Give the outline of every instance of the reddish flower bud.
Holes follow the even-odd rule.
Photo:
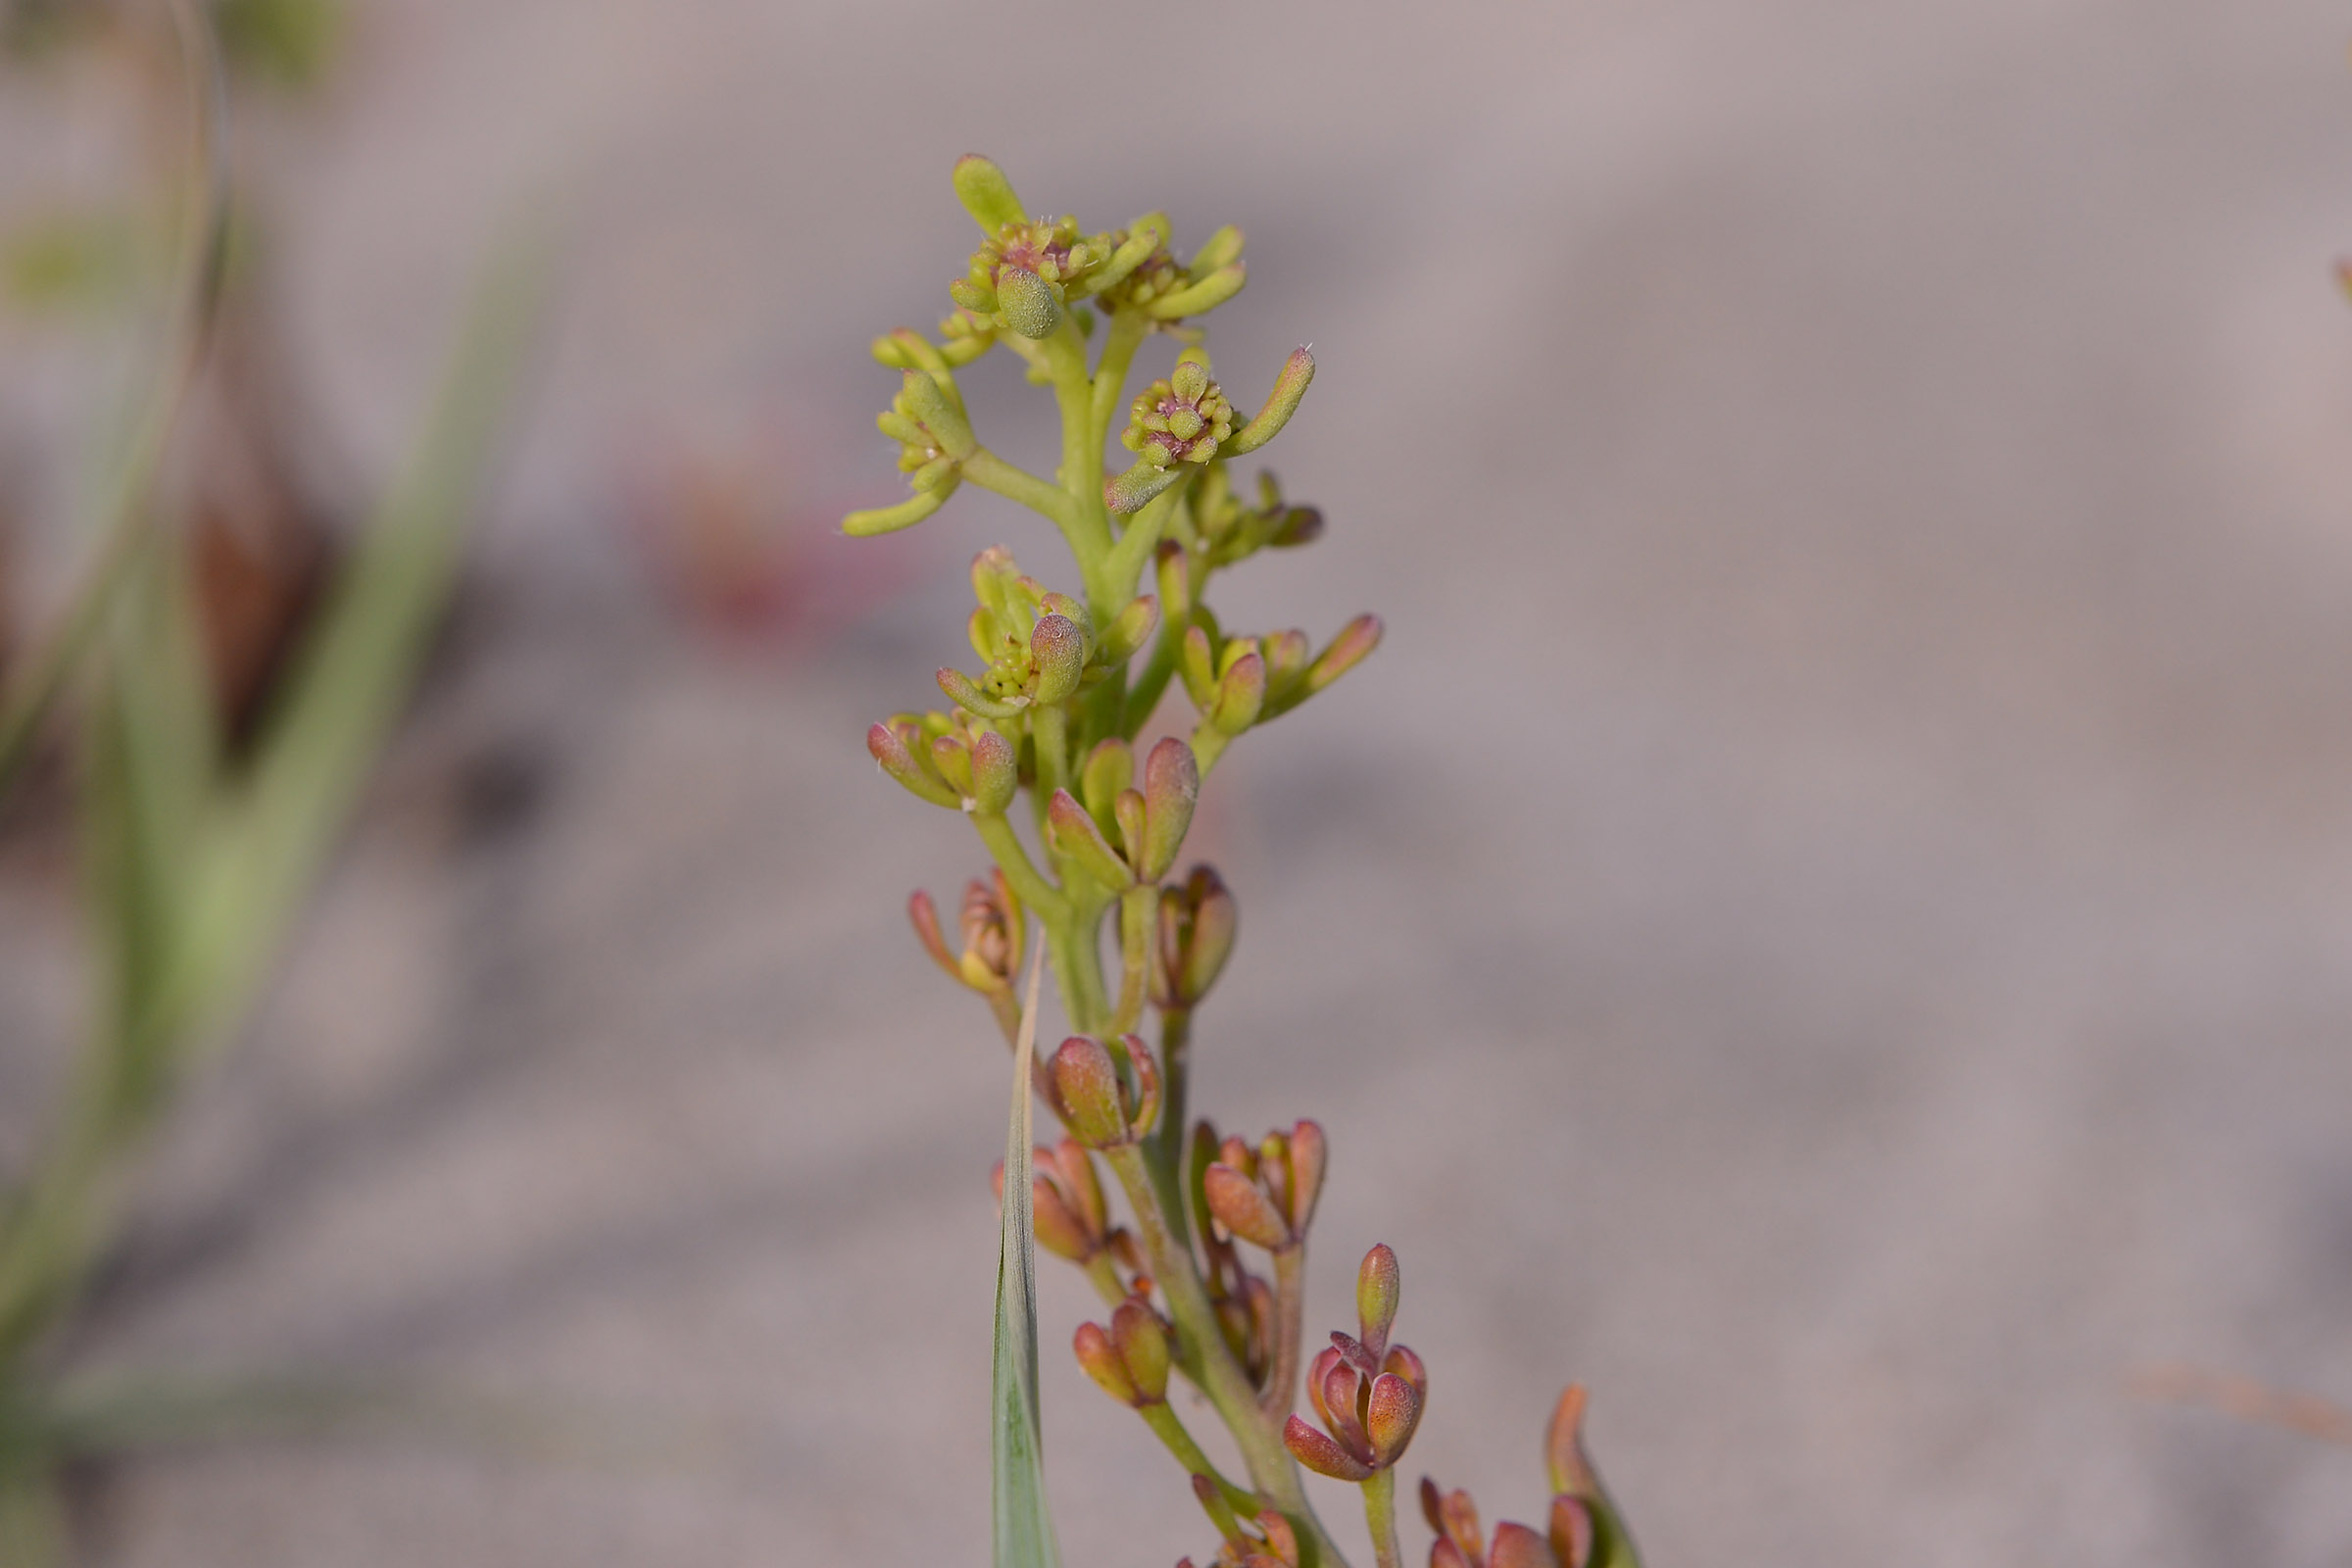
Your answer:
[[[1117,1401],[1134,1407],[1143,1403],[1125,1365],[1110,1338],[1100,1325],[1089,1322],[1080,1325],[1073,1338],[1073,1350],[1082,1367],[1103,1392]]]
[[[951,977],[962,978],[956,959],[947,948],[933,902],[927,892],[918,890],[909,897],[907,912],[918,939],[928,954]]]
[[[1234,1166],[1220,1161],[1209,1165],[1203,1176],[1203,1191],[1210,1213],[1232,1234],[1269,1250],[1282,1250],[1295,1243],[1285,1220],[1258,1186]]]
[[[1163,1400],[1170,1368],[1170,1351],[1165,1329],[1151,1306],[1132,1298],[1115,1309],[1109,1337],[1136,1394],[1132,1402],[1142,1405]]]
[[[1581,1424],[1587,1401],[1587,1392],[1582,1385],[1572,1385],[1565,1390],[1555,1407],[1545,1438],[1545,1456],[1553,1493],[1592,1500],[1599,1499],[1603,1492],[1582,1443]]]
[[[1561,1568],[1589,1568],[1594,1553],[1596,1536],[1595,1523],[1591,1504],[1582,1498],[1566,1495],[1553,1497],[1549,1521],[1549,1545]]]
[[[1373,1468],[1345,1450],[1329,1437],[1309,1425],[1296,1414],[1289,1418],[1284,1431],[1285,1445],[1296,1459],[1307,1469],[1334,1479],[1354,1483],[1368,1479],[1373,1473]]]
[[[1386,1352],[1388,1336],[1397,1310],[1400,1298],[1400,1270],[1395,1251],[1385,1244],[1376,1245],[1367,1252],[1359,1268],[1356,1298],[1363,1345],[1375,1359]]]
[[[1415,1430],[1424,1402],[1422,1392],[1405,1379],[1393,1373],[1384,1373],[1372,1381],[1365,1404],[1364,1429],[1371,1446],[1371,1456],[1375,1466],[1384,1468],[1394,1464],[1403,1453]]]
[[[877,722],[868,728],[867,747],[880,767],[911,793],[935,805],[960,807],[960,797],[916,760],[912,747],[921,741],[921,730],[910,721],[887,724]]]
[[[1487,1568],[1562,1568],[1544,1538],[1526,1526],[1505,1522],[1497,1526],[1487,1559]]]
[[[1328,1153],[1325,1137],[1318,1123],[1311,1120],[1302,1120],[1295,1124],[1289,1138],[1290,1175],[1286,1200],[1291,1226],[1295,1234],[1304,1237],[1312,1221],[1326,1170]]]
[[[1060,703],[1076,693],[1083,675],[1088,647],[1087,634],[1075,620],[1056,612],[1040,616],[1030,636],[1030,654],[1035,669],[1032,686],[1028,693],[1033,702],[1048,706]]]
[[[1051,1077],[1058,1108],[1076,1138],[1094,1149],[1105,1149],[1128,1142],[1128,1130],[1117,1069],[1103,1044],[1090,1037],[1076,1035],[1065,1040],[1052,1058]]]
[[[1153,1003],[1165,1011],[1196,1006],[1216,981],[1230,954],[1238,925],[1238,909],[1232,897],[1213,868],[1203,865],[1194,867],[1182,886],[1164,889],[1160,897],[1156,961],[1153,966]]]
[[[1144,795],[1147,807],[1147,818],[1138,872],[1144,880],[1156,881],[1168,874],[1192,821],[1200,787],[1199,765],[1190,745],[1173,735],[1158,742],[1146,759]]]
[[[1426,1396],[1428,1386],[1426,1368],[1419,1357],[1406,1347],[1399,1345],[1390,1348],[1382,1363],[1382,1372],[1402,1377]]]
[[[1349,621],[1309,666],[1303,684],[1309,695],[1322,691],[1369,656],[1377,647],[1384,633],[1384,626],[1379,616],[1366,612]]]
[[[1006,738],[994,730],[975,728],[971,743],[971,797],[975,812],[988,815],[1002,814],[1009,805],[1018,787],[1017,761],[1014,749]]]

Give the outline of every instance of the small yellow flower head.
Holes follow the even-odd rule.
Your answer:
[[[1131,421],[1121,437],[1122,444],[1143,462],[1164,470],[1179,462],[1206,465],[1233,430],[1233,411],[1220,386],[1209,375],[1206,362],[1190,350],[1179,361],[1170,377],[1153,382],[1132,405]]]
[[[998,325],[1036,340],[1048,336],[1059,325],[1063,305],[1112,254],[1109,235],[1082,237],[1075,219],[1066,217],[1040,222],[1014,221],[1004,223],[972,254],[965,276],[950,286],[956,305]]]

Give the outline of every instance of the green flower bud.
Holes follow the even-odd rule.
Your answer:
[[[1130,423],[1121,436],[1122,445],[1137,455],[1140,462],[1164,470],[1179,463],[1207,464],[1233,430],[1232,407],[1211,375],[1205,358],[1195,348],[1181,356],[1170,377],[1155,381],[1133,401]]]
[[[1058,853],[1106,887],[1119,890],[1132,885],[1135,879],[1087,809],[1065,790],[1056,790],[1048,805],[1048,826],[1052,847]]]
[[[954,482],[916,494],[906,501],[892,507],[856,512],[845,516],[841,524],[842,533],[851,537],[871,537],[896,531],[922,521],[940,509],[956,487]]]
[[[971,808],[977,814],[999,815],[1008,808],[1016,792],[1018,783],[1017,756],[1011,742],[998,731],[976,728],[971,744]]]
[[[1265,445],[1285,426],[1297,409],[1314,373],[1315,366],[1308,349],[1301,347],[1292,353],[1260,412],[1237,432],[1225,448],[1228,456],[1246,455]]]
[[[1025,223],[1026,214],[1001,167],[984,156],[969,153],[958,160],[954,171],[954,186],[963,206],[985,232],[995,234],[1009,225]]]
[[[1172,541],[1164,541],[1157,548],[1155,558],[1155,578],[1162,613],[1172,625],[1187,620],[1192,608],[1192,572],[1189,555],[1182,546]]]
[[[1031,634],[1029,649],[1035,671],[1030,700],[1043,705],[1058,704],[1076,693],[1084,673],[1089,641],[1078,623],[1062,614],[1049,613],[1039,617]]]
[[[901,398],[894,403],[894,410],[911,416],[939,453],[959,462],[973,453],[978,445],[960,406],[931,371],[912,368],[904,372]]]
[[[1263,658],[1250,648],[1230,662],[1220,678],[1211,707],[1203,715],[1218,731],[1230,737],[1240,735],[1257,720],[1265,694],[1265,666]]]
[[[1236,263],[1157,298],[1145,308],[1147,315],[1156,321],[1171,321],[1205,313],[1240,293],[1246,282],[1247,270],[1245,264]]]
[[[1384,625],[1378,615],[1367,613],[1355,617],[1334,639],[1317,658],[1306,673],[1304,684],[1309,695],[1322,691],[1358,664],[1376,649],[1384,633]]]
[[[1089,755],[1080,772],[1080,795],[1090,813],[1101,826],[1113,822],[1114,805],[1119,795],[1128,788],[1134,772],[1132,750],[1126,740],[1113,736],[1098,744]]]
[[[1004,720],[1019,716],[1026,701],[1004,701],[992,697],[961,672],[947,666],[937,671],[936,679],[943,692],[961,709],[984,718]]]
[[[1400,1301],[1400,1271],[1396,1254],[1386,1244],[1374,1245],[1360,1264],[1356,1295],[1361,1343],[1375,1358],[1386,1352],[1388,1336]]]
[[[1097,654],[1098,662],[1113,666],[1124,663],[1151,639],[1158,624],[1160,604],[1153,596],[1145,595],[1129,602],[1104,630]]]
[[[930,741],[930,752],[935,770],[960,800],[972,796],[972,760],[968,741],[961,735],[951,734],[938,737]]]
[[[1191,746],[1172,735],[1159,741],[1146,759],[1144,800],[1147,809],[1137,868],[1140,879],[1155,882],[1167,875],[1189,830],[1200,789],[1199,769]]]
[[[1051,335],[1060,324],[1063,318],[1062,305],[1053,289],[1034,273],[1021,267],[1006,265],[1000,269],[996,289],[999,306],[998,318],[1004,325],[1034,341]]]
[[[1194,257],[1188,270],[1188,276],[1195,281],[1230,266],[1240,259],[1245,243],[1245,236],[1241,229],[1233,225],[1225,225],[1214,232]]]
[[[1148,808],[1145,797],[1140,791],[1131,788],[1120,792],[1113,804],[1113,813],[1124,855],[1129,864],[1140,867],[1147,829]]]

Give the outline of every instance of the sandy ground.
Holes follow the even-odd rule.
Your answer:
[[[2051,0],[1908,9],[1853,3],[1166,9],[420,0],[371,9],[341,99],[269,122],[297,344],[323,410],[363,465],[396,450],[467,270],[505,203],[553,190],[575,235],[544,374],[446,667],[254,1032],[162,1150],[134,1248],[79,1337],[88,1363],[381,1374],[587,1411],[555,1448],[494,1436],[234,1447],[129,1467],[102,1493],[100,1561],[118,1565],[949,1563],[985,1552],[985,1380],[1003,1054],[904,932],[905,891],[951,892],[978,858],[962,826],[877,780],[858,737],[959,649],[963,557],[1002,536],[1046,565],[1043,526],[962,499],[899,558],[905,590],[775,654],[718,653],[652,606],[614,525],[615,452],[759,403],[788,410],[811,505],[888,494],[868,333],[934,316],[969,238],[945,171],[968,147],[1003,158],[1032,201],[1111,221],[1163,203],[1192,239],[1230,218],[1250,231],[1253,284],[1213,325],[1244,401],[1307,338],[1323,373],[1274,458],[1333,520],[1325,542],[1236,582],[1230,618],[1324,628],[1378,607],[1392,636],[1363,673],[1237,750],[1199,831],[1241,896],[1245,945],[1203,1021],[1201,1095],[1233,1126],[1318,1115],[1336,1148],[1310,1311],[1336,1327],[1360,1249],[1394,1243],[1434,1398],[1408,1467],[1475,1488],[1490,1517],[1537,1517],[1539,1428],[1561,1382],[1593,1385],[1595,1446],[1655,1563],[2335,1566],[2352,1558],[2352,1452],[2133,1395],[2135,1372],[2182,1360],[2352,1399],[2352,325],[2327,269],[2352,238],[2352,90],[2337,9]],[[1165,1459],[1057,1350],[1087,1299],[1058,1273],[1045,1297],[1051,1478],[1068,1562],[1166,1563],[1211,1544]],[[63,1012],[64,938],[23,890],[9,896],[8,1018],[21,1036]],[[983,378],[982,424],[1032,455],[1048,433],[1009,374]]]

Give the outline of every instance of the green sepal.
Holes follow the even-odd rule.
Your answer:
[[[951,667],[943,667],[937,672],[936,680],[943,692],[959,707],[981,717],[998,720],[1005,720],[1018,716],[1026,705],[1025,701],[1006,702],[990,697],[961,672]]]
[[[1135,877],[1082,804],[1066,790],[1056,790],[1049,803],[1048,819],[1050,832],[1058,853],[1109,889],[1123,889],[1133,884]]]
[[[1239,227],[1228,224],[1216,230],[1194,256],[1187,267],[1187,276],[1197,281],[1236,262],[1244,251],[1245,235]]]
[[[940,380],[928,369],[911,368],[904,371],[903,392],[907,409],[946,456],[959,462],[977,450],[978,443],[960,407]]]
[[[971,806],[976,812],[989,815],[1002,814],[1011,803],[1018,786],[1017,757],[1012,742],[993,729],[976,728],[970,744],[972,781]]]
[[[1114,805],[1119,795],[1129,787],[1134,777],[1134,760],[1131,747],[1125,740],[1114,736],[1100,743],[1091,751],[1080,771],[1080,797],[1095,820],[1106,830],[1114,819]]]
[[[1112,513],[1123,515],[1132,514],[1182,479],[1185,475],[1179,467],[1161,468],[1140,459],[1134,466],[1104,484],[1104,503]]]

